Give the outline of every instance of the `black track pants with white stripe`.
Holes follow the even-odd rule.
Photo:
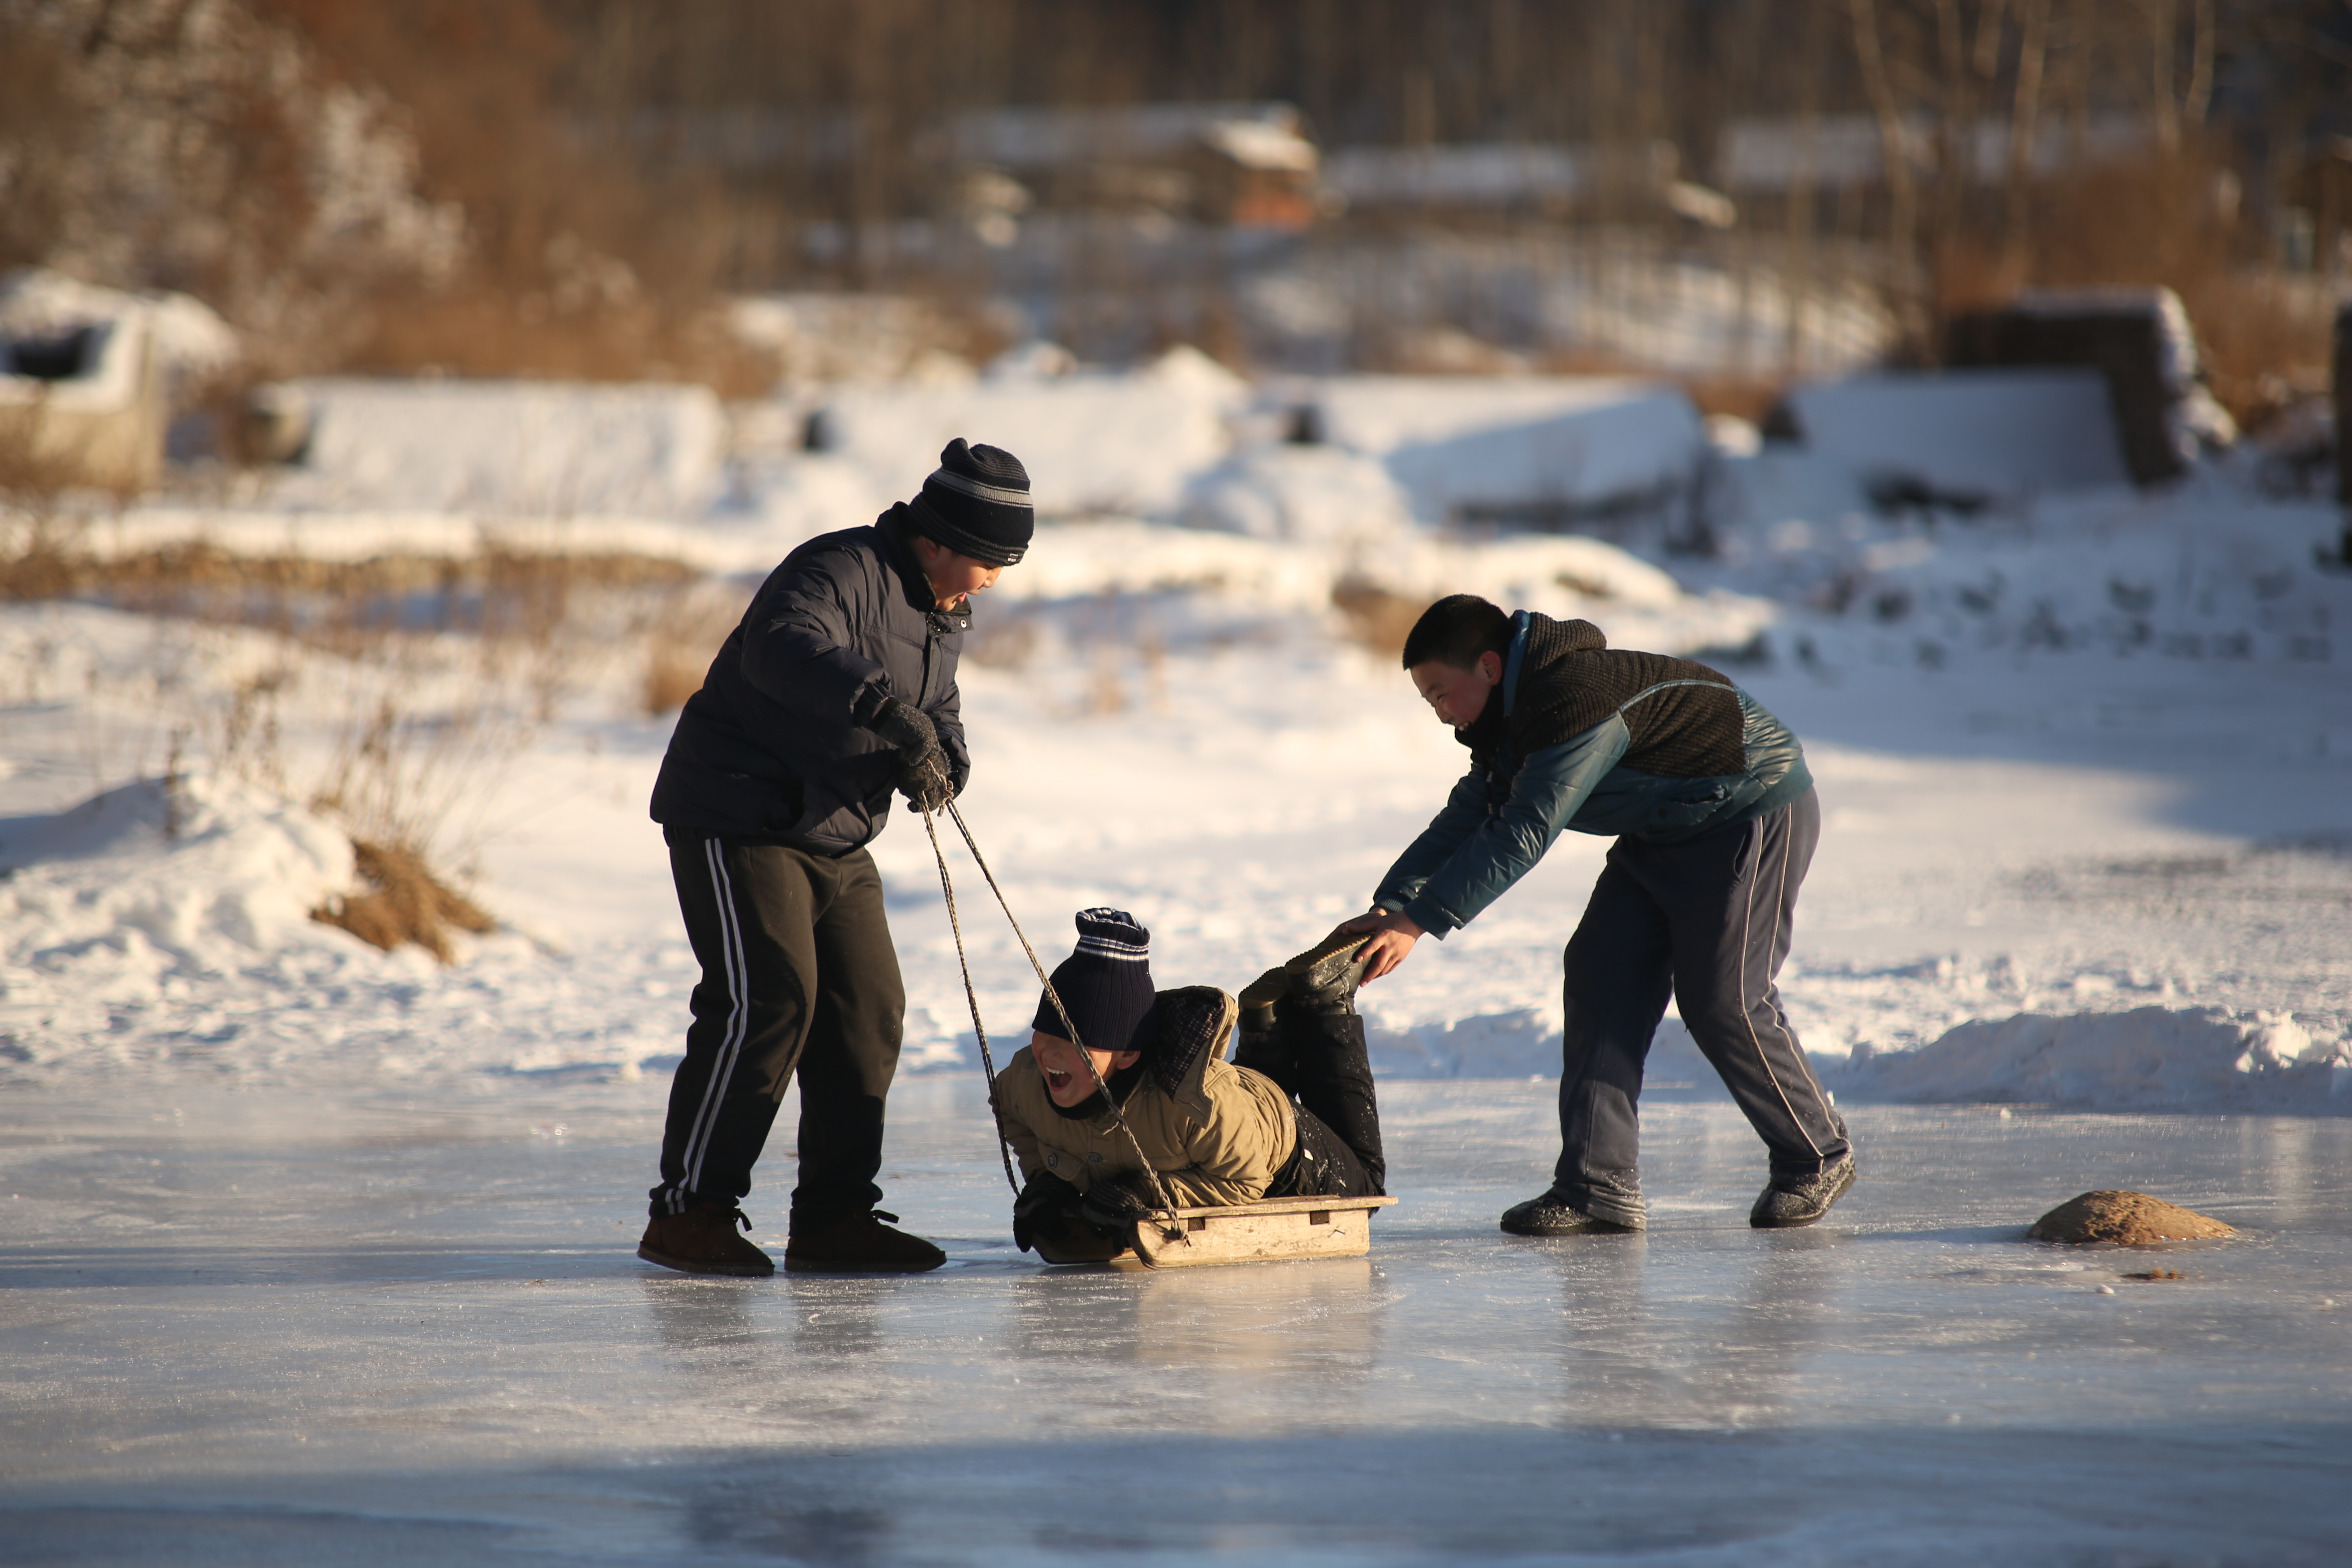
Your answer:
[[[682,1211],[696,1196],[733,1205],[746,1194],[781,1100],[797,1071],[801,1092],[799,1184],[792,1197],[791,1226],[803,1234],[878,1202],[885,1101],[900,1052],[904,989],[885,915],[883,887],[871,857],[863,848],[835,859],[781,847],[714,838],[671,845],[672,868],[688,933],[703,974],[692,995],[686,1056],[674,1079],[661,1155],[662,1184],[650,1194],[655,1215]]]
[[[1851,1152],[1844,1124],[1824,1093],[1780,1007],[1774,978],[1789,951],[1796,898],[1819,837],[1817,795],[1811,792],[1787,806],[1688,843],[1664,846],[1618,838],[1564,956],[1566,1011],[1559,1107],[1564,1147],[1555,1172],[1555,1190],[1600,1218],[1639,1216],[1643,1203],[1637,1168],[1638,1101],[1646,1056],[1671,994],[1690,1033],[1766,1144],[1774,1175],[1812,1173]]]

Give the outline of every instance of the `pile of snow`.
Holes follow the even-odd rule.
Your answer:
[[[1411,500],[1378,459],[1328,446],[1285,443],[1245,450],[1192,480],[1175,520],[1186,527],[1262,539],[1345,545],[1373,544],[1393,540],[1412,527]]]
[[[353,884],[353,853],[346,834],[310,813],[227,778],[193,773],[171,784],[145,780],[113,788],[58,814],[0,819],[0,971],[7,975],[0,1015],[8,1037],[106,1031],[110,1005],[147,1003],[197,984],[210,984],[299,946],[349,947],[355,940],[310,921],[310,912]]]
[[[2049,491],[2127,484],[2129,480],[2105,378],[2094,369],[1958,369],[1934,374],[1885,373],[1796,387],[1782,409],[1807,450],[1834,459],[1875,489],[1915,488],[1974,504],[2017,504]]]
[[[1191,477],[1222,460],[1229,447],[1226,417],[1246,399],[1246,384],[1192,349],[1179,348],[1139,373],[1010,374],[965,384],[845,387],[825,403],[815,417],[823,448],[864,476],[874,510],[916,494],[944,447],[955,437],[1002,447],[1020,458],[1032,479],[1034,502],[1044,516],[1143,515],[1176,510]]]
[[[137,379],[136,353],[151,353],[167,398],[176,399],[205,382],[233,368],[243,353],[236,332],[205,303],[186,294],[169,291],[131,292],[90,285],[47,268],[23,268],[0,278],[0,340],[28,341],[52,338],[85,327],[95,327],[136,346],[131,362],[118,373],[127,384]]]
[[[311,411],[312,432],[301,467],[282,476],[273,492],[278,505],[298,510],[406,511],[479,516],[680,518],[708,507],[717,489],[727,429],[720,405],[709,389],[697,385],[640,384],[607,386],[549,383],[320,378],[294,384]]]
[[[1520,1008],[1408,1027],[1368,1026],[1368,1039],[1376,1073],[1381,1079],[1422,1079],[1558,1078],[1561,1069],[1561,1034],[1558,1019],[1537,1008]]]
[[[2087,1109],[2322,1112],[2352,1114],[2352,1041],[2317,1041],[2288,1014],[2265,1012],[2242,1016],[2213,1007],[2181,1009],[2149,1006],[2121,1013],[2060,1016],[2022,1013],[2002,1020],[1972,1019],[1914,1051],[1874,1054],[1867,1045],[1857,1045],[1846,1065],[1825,1070],[1825,1079],[1848,1099],[1917,1103],[2027,1102]]]
[[[1704,421],[1685,395],[1670,385],[1617,378],[1517,376],[1495,378],[1368,376],[1333,379],[1318,384],[1313,402],[1322,438],[1349,450],[1380,458],[1423,521],[1437,522],[1468,516],[1577,510],[1678,493],[1691,484],[1708,445]]]

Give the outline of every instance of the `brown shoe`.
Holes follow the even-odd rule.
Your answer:
[[[944,1252],[929,1242],[879,1222],[898,1219],[897,1215],[877,1210],[852,1214],[812,1233],[791,1235],[785,1253],[785,1269],[794,1272],[866,1272],[915,1273],[937,1268],[947,1259]]]
[[[769,1277],[776,1270],[772,1258],[738,1234],[738,1226],[748,1231],[751,1224],[737,1206],[698,1204],[683,1214],[653,1217],[650,1221],[636,1253],[643,1259],[688,1273]]]

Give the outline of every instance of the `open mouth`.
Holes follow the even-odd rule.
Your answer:
[[[1072,1080],[1073,1076],[1069,1071],[1045,1068],[1045,1076],[1051,1089],[1058,1091],[1068,1087]]]

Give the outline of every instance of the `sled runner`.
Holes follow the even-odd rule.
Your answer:
[[[1171,1226],[1158,1218],[1141,1220],[1129,1226],[1129,1247],[1107,1261],[1110,1267],[1160,1268],[1292,1259],[1359,1257],[1369,1253],[1370,1211],[1397,1202],[1387,1196],[1311,1196],[1265,1200],[1243,1205],[1175,1208]],[[1048,1264],[1099,1263],[1100,1258],[1060,1257],[1041,1238],[1037,1251]],[[1166,1231],[1179,1231],[1171,1240]]]

